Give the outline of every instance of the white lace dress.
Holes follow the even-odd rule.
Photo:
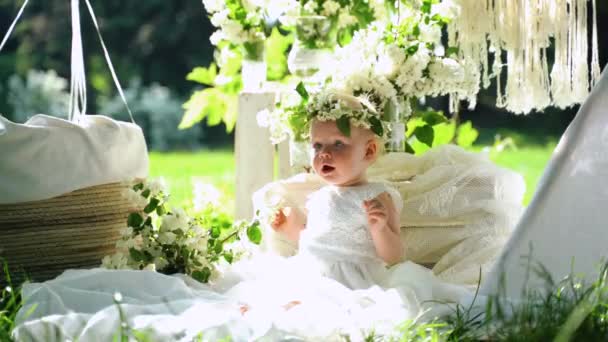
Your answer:
[[[386,275],[385,266],[383,262],[377,255],[371,235],[368,228],[368,221],[363,205],[364,201],[372,199],[385,192],[390,195],[397,209],[401,209],[402,201],[398,191],[382,183],[368,183],[364,185],[348,187],[326,186],[311,195],[307,201],[308,219],[306,227],[301,234],[299,252],[301,258],[306,258],[317,266],[321,274],[334,279],[352,289],[361,289],[368,288],[374,285],[385,285]]]

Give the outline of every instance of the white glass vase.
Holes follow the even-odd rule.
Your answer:
[[[335,39],[333,35],[333,26],[331,20],[324,16],[301,16],[296,18],[296,39],[288,56],[288,69],[292,74],[302,78],[310,83],[318,82],[315,78],[322,67],[327,67],[331,61],[331,55]]]
[[[403,111],[400,109],[398,104],[393,101],[388,101],[385,107],[385,116],[389,121],[389,130],[390,132],[388,141],[386,145],[386,152],[404,152],[406,149],[406,140],[405,131],[406,127],[404,122]]]
[[[267,77],[267,66],[265,60],[264,41],[257,41],[255,42],[247,42],[243,44],[242,53],[243,51],[242,67],[241,71],[243,86],[243,91],[255,92],[262,89]]]
[[[290,140],[289,145],[289,150],[290,166],[293,173],[309,172],[311,167],[310,162],[310,144],[306,141],[298,141]]]

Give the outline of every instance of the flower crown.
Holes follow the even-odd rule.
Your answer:
[[[311,96],[306,105],[307,129],[313,120],[326,121],[335,121],[340,131],[346,136],[350,136],[350,125],[368,129],[380,137],[385,138],[387,130],[382,120],[382,111],[376,109],[376,107],[364,96],[357,97],[349,94],[331,90],[327,90],[315,94]]]

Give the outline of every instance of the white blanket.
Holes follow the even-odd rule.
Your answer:
[[[351,290],[336,281],[308,272],[308,265],[298,261],[297,257],[287,259],[270,255],[259,255],[252,261],[244,261],[231,268],[219,282],[211,286],[201,284],[183,275],[167,276],[151,271],[113,270],[71,270],[49,282],[25,285],[23,289],[25,304],[18,314],[14,336],[17,341],[110,341],[132,328],[144,333],[153,341],[190,341],[200,334],[204,341],[214,341],[228,337],[233,341],[275,341],[288,339],[314,341],[342,341],[344,336],[348,336],[354,341],[361,341],[364,335],[374,330],[376,334],[388,336],[397,332],[397,325],[408,319],[414,319],[427,310],[424,319],[451,312],[450,306],[425,301],[433,299],[453,302],[469,302],[473,294],[462,288],[440,282],[426,269],[411,263],[401,264],[399,271],[406,281],[397,288],[384,289],[377,286],[362,290]],[[241,312],[245,304],[248,311]]]

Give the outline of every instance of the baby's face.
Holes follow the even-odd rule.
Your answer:
[[[311,126],[312,165],[317,174],[330,184],[343,186],[356,185],[365,181],[365,172],[367,168],[375,158],[376,149],[375,148],[375,140],[368,130],[351,126],[351,133],[350,137],[343,135],[338,128],[335,121],[328,121],[324,122],[314,120]]]

